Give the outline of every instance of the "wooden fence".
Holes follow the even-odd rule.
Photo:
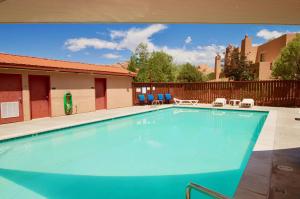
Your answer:
[[[300,81],[292,80],[269,80],[267,81],[252,81],[234,82],[236,81],[228,82],[214,82],[192,83],[133,83],[133,103],[138,104],[137,94],[153,93],[156,99],[158,93],[163,93],[161,94],[170,93],[174,97],[181,99],[197,99],[201,103],[211,103],[215,98],[222,97],[226,98],[227,100],[232,99],[254,98],[256,105],[269,106],[296,107],[300,107]]]

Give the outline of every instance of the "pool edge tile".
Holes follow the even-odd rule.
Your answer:
[[[250,158],[246,168],[241,179],[234,198],[238,199],[253,198],[262,198],[267,199],[269,195],[269,191],[271,179],[272,165],[272,159],[274,147],[275,134],[276,130],[277,110],[270,110],[268,115],[263,126],[260,134],[257,140]],[[256,186],[259,184],[261,186]]]

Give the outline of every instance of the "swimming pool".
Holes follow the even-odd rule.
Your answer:
[[[268,112],[193,108],[181,108],[173,107],[165,109],[89,124],[58,130],[32,137],[21,138],[0,143],[0,198],[112,198],[167,199],[180,199],[185,198],[185,187],[191,181],[221,193],[229,197],[233,197],[261,129],[267,116]],[[193,191],[192,198],[202,198],[200,193]]]

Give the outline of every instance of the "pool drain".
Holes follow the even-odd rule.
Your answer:
[[[293,170],[293,168],[289,166],[283,165],[277,165],[277,169],[278,169],[282,171],[292,172]]]

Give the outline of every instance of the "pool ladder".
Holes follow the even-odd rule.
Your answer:
[[[217,199],[229,199],[229,198],[221,194],[207,188],[191,182],[186,188],[186,199],[191,199],[191,190],[194,189],[198,191],[213,197]]]

